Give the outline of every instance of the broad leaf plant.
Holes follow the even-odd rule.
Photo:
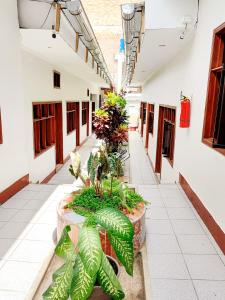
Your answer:
[[[112,267],[102,249],[99,232],[101,230],[106,230],[112,246],[117,256],[129,275],[133,275],[133,263],[134,259],[133,242],[134,231],[133,226],[129,219],[121,212],[112,208],[106,208],[98,211],[94,214],[85,215],[86,219],[81,228],[79,233],[78,242],[76,246],[72,242],[69,235],[71,229],[69,225],[65,227],[60,240],[57,245],[55,250],[55,254],[63,259],[64,263],[53,275],[53,282],[45,292],[42,297],[46,300],[66,300],[70,298],[72,300],[85,300],[89,298],[93,291],[96,281],[100,284],[104,292],[113,299],[117,300],[124,299],[125,295],[123,291],[120,283]]]

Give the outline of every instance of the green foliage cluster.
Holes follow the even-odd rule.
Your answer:
[[[79,233],[78,242],[76,248],[71,240],[69,234],[71,227],[67,225],[64,229],[62,236],[55,249],[55,254],[63,259],[64,263],[53,275],[53,282],[43,295],[44,300],[66,300],[70,297],[71,300],[87,300],[91,295],[96,281],[100,284],[105,293],[115,300],[119,300],[124,299],[125,295],[118,279],[112,267],[102,249],[99,232],[100,227],[107,231],[110,242],[117,256],[129,275],[133,275],[133,263],[134,259],[133,242],[134,231],[133,226],[129,219],[119,211],[111,208],[104,208],[87,217]]]
[[[107,96],[106,100],[104,102],[105,105],[108,106],[117,106],[122,109],[124,109],[126,105],[126,100],[122,97],[113,93],[108,93]]]
[[[121,205],[121,200],[119,191],[113,191],[111,196],[109,192],[105,191],[103,194],[101,198],[95,194],[94,186],[89,188],[84,188],[80,195],[75,196],[74,201],[70,203],[66,206],[69,208],[75,208],[79,207],[84,208],[93,212],[95,212],[100,209],[102,209],[108,207],[117,208],[119,209]]]
[[[87,188],[83,189],[81,193],[75,196],[73,201],[67,205],[67,207],[73,209],[77,214],[79,209],[84,209],[88,212],[95,212],[101,209],[109,207],[114,208],[121,210],[122,209],[126,209],[132,213],[133,209],[137,207],[139,203],[144,202],[143,198],[138,194],[134,191],[130,190],[128,186],[115,179],[111,182],[110,178],[105,180],[104,179],[102,184],[103,188],[103,193],[101,197],[96,195],[94,187]],[[82,215],[82,211],[78,212]]]

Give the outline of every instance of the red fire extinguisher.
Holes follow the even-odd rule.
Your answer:
[[[190,101],[187,97],[183,96],[182,95],[181,106],[180,123],[180,127],[183,128],[189,128],[190,124]]]

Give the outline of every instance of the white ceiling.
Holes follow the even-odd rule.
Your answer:
[[[103,79],[96,74],[96,70],[91,68],[69,45],[58,35],[56,39],[52,38],[52,30],[28,29],[21,29],[22,45],[27,49],[48,62],[63,69],[68,72],[75,76],[91,82],[101,84],[102,87],[106,87],[108,86]]]
[[[142,84],[146,81],[157,71],[161,68],[172,59],[173,59],[178,52],[185,46],[192,37],[195,30],[187,31],[184,40],[180,39],[182,31],[180,28],[174,28],[172,29],[153,29],[145,31],[144,39],[142,45],[140,54],[138,55],[138,59],[133,77],[132,84]],[[159,46],[164,45],[166,46]]]

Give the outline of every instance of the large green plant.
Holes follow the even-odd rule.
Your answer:
[[[103,140],[106,145],[108,153],[117,151],[119,146],[128,140],[128,128],[127,126],[128,122],[128,118],[125,107],[126,105],[126,100],[120,96],[113,93],[109,93],[101,108],[96,111],[93,124],[95,133],[97,138]]]
[[[45,292],[42,297],[46,300],[67,300],[69,297],[73,300],[86,300],[91,296],[96,280],[99,282],[104,292],[114,299],[117,300],[123,299],[125,296],[120,283],[114,271],[102,249],[100,240],[99,231],[103,229],[107,231],[111,244],[117,256],[129,275],[133,275],[133,263],[134,259],[133,244],[134,229],[132,224],[127,217],[117,210],[111,208],[107,208],[98,211],[94,214],[90,213],[85,215],[86,219],[79,233],[78,243],[76,248],[69,237],[70,226],[66,226],[60,240],[56,246],[55,253],[64,260],[64,264],[53,274],[53,282]]]

